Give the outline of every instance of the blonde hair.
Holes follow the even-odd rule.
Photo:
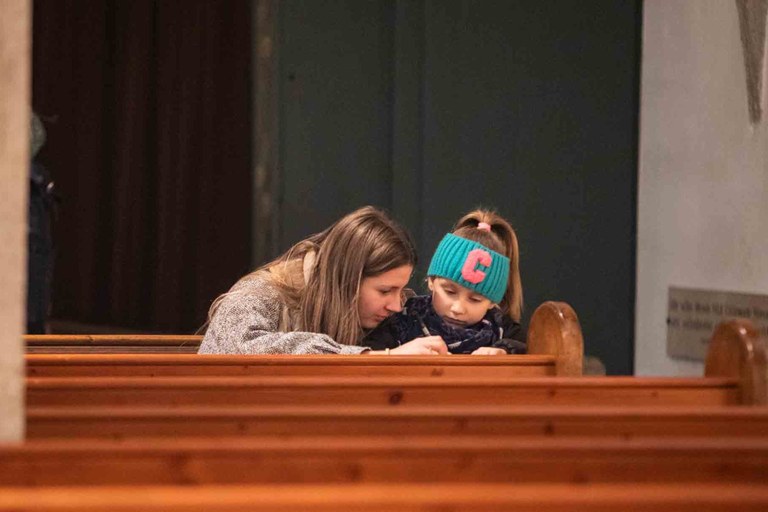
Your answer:
[[[358,345],[364,333],[358,313],[359,290],[362,280],[405,265],[416,266],[416,252],[408,232],[382,211],[370,205],[349,213],[325,230],[297,243],[282,255],[241,279],[247,279],[258,273],[275,286],[290,312],[292,327],[298,330],[327,334],[336,341],[349,345]],[[235,292],[230,291],[218,297],[211,306],[208,316],[209,323],[225,296]]]
[[[520,322],[523,306],[523,293],[519,268],[519,253],[517,236],[510,223],[493,211],[484,209],[477,209],[466,214],[454,225],[453,234],[482,244],[491,249],[508,257],[510,261],[510,269],[507,286],[504,297],[499,306],[503,313],[508,314],[515,322]],[[477,229],[480,222],[490,224],[491,231]]]

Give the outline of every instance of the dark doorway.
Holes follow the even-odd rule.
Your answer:
[[[33,32],[33,105],[44,119],[49,136],[40,156],[52,175],[61,199],[55,228],[56,258],[54,271],[52,325],[65,325],[70,332],[79,326],[91,333],[101,330],[191,332],[203,323],[209,303],[250,267],[250,78],[251,4],[250,0],[173,2],[97,0],[35,0]]]

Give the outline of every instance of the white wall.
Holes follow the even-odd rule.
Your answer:
[[[644,4],[640,134],[635,372],[639,375],[701,375],[704,363],[670,359],[666,354],[666,318],[668,286],[676,286],[751,293],[768,294],[768,128],[767,111],[761,124],[752,127],[749,121],[745,72],[736,3],[732,0],[646,0]]]

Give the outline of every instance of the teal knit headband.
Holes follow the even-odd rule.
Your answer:
[[[442,240],[438,246],[432,258],[427,275],[431,277],[443,277],[480,294],[496,303],[501,302],[507,287],[510,264],[509,258],[490,249],[479,243],[448,233]]]

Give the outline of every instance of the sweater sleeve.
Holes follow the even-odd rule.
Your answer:
[[[276,289],[263,278],[249,277],[240,281],[221,302],[209,325],[198,352],[200,354],[359,354],[366,351],[369,347],[344,345],[323,334],[297,331],[291,332],[278,332],[283,303]]]

